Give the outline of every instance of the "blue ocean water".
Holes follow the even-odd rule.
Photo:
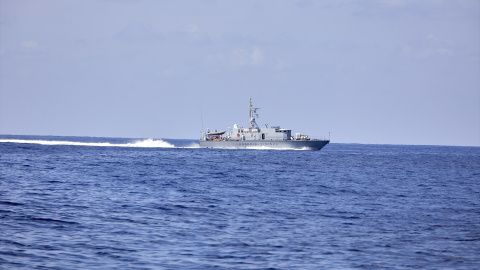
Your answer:
[[[355,268],[376,269],[392,268],[397,269],[480,269],[480,147],[330,144],[320,151],[262,150],[228,150],[200,149],[194,140],[141,140],[113,138],[16,136],[0,135],[0,268],[5,269],[343,269]]]

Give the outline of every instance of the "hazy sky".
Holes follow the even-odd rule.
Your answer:
[[[152,1],[62,0],[0,0],[0,134],[101,136],[147,138],[199,138],[203,119],[204,128],[224,130],[236,123],[248,127],[248,101],[252,96],[254,105],[261,108],[258,124],[277,125],[316,137],[331,135],[332,142],[353,143],[461,145],[480,146],[480,0],[443,0],[295,1],[269,0],[263,1],[233,0]]]

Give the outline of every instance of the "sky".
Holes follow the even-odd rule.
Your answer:
[[[244,0],[139,1],[133,0],[0,0],[0,134],[186,139],[198,139],[202,128],[225,130],[235,124],[249,126],[248,105],[251,97],[255,107],[260,107],[257,123],[275,125],[317,138],[330,137],[332,142],[344,143],[480,146],[480,0],[384,0],[352,1],[266,0],[262,1]]]

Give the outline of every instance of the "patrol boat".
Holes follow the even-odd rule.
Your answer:
[[[292,131],[288,129],[284,129],[279,126],[271,126],[265,125],[265,128],[260,128],[255,121],[258,116],[257,110],[261,109],[252,107],[252,99],[250,98],[249,112],[250,126],[247,128],[239,127],[236,123],[231,130],[218,132],[216,129],[212,132],[207,128],[207,132],[203,132],[199,142],[200,147],[205,148],[219,148],[242,149],[301,149],[320,150],[331,141],[329,140],[310,139],[309,136],[297,133],[292,137]]]

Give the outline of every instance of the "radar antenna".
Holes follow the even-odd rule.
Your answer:
[[[252,103],[252,98],[250,98],[249,113],[250,119],[250,123],[252,128],[256,128],[259,129],[259,128],[255,120],[255,117],[259,118],[259,116],[257,112],[260,108],[253,108]]]

